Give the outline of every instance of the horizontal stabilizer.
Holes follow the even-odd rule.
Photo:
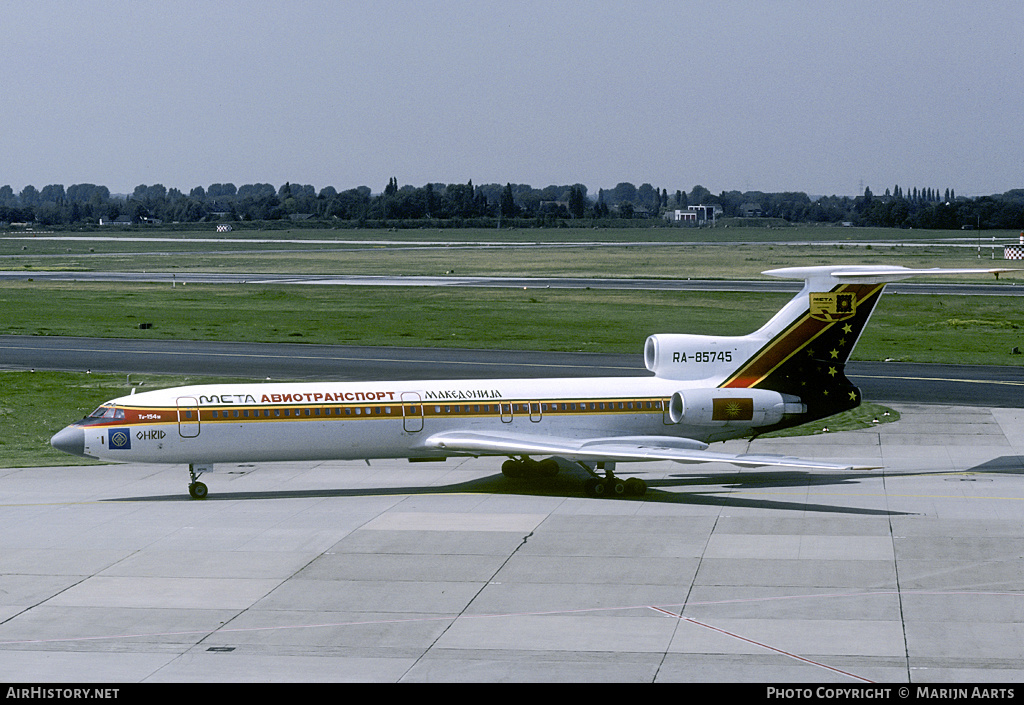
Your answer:
[[[829,266],[789,267],[764,271],[763,274],[780,278],[814,280],[830,277],[845,283],[878,284],[899,281],[913,277],[926,276],[992,274],[998,278],[999,274],[1022,270],[1011,268],[943,268],[913,269],[901,266],[841,265]]]

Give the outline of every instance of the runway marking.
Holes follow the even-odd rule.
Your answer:
[[[868,683],[873,683],[868,679],[839,669],[757,641],[748,638],[708,624],[653,606],[649,606],[652,610],[727,636],[734,639],[777,653],[801,662],[822,668],[826,670]]]

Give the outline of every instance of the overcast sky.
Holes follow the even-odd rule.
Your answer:
[[[1024,6],[1018,0],[966,2],[869,0],[716,2],[568,0],[274,0],[182,2],[175,0],[6,0],[0,8],[4,28],[0,51],[0,186],[97,183],[123,194],[144,183],[188,190],[213,183],[293,182],[346,189],[365,184],[379,193],[393,175],[401,185],[437,182],[585,184],[592,195],[626,181],[668,189],[753,190],[855,195],[867,186],[879,194],[891,186],[952,188],[960,195],[985,195],[1024,187]]]

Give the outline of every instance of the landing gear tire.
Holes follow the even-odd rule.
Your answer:
[[[646,482],[637,478],[631,478],[624,481],[617,479],[610,481],[591,478],[584,483],[584,492],[586,496],[596,498],[603,498],[642,497],[646,492]]]
[[[501,468],[502,474],[509,478],[518,479],[525,476],[525,464],[520,461],[510,459],[503,462]]]
[[[557,475],[560,469],[558,462],[551,458],[536,463],[535,472],[541,477],[551,478]]]
[[[205,472],[212,470],[212,464],[194,464],[190,463],[188,468],[190,479],[190,483],[188,487],[189,495],[194,499],[205,499],[208,494],[208,487],[197,479]]]
[[[549,458],[540,462],[527,458],[521,460],[510,459],[503,462],[501,468],[502,474],[512,479],[531,478],[551,478],[557,475],[560,469],[558,461]]]
[[[193,499],[201,500],[206,498],[208,494],[208,488],[204,483],[196,481],[190,484],[188,488],[189,494]]]
[[[602,498],[642,497],[647,491],[647,483],[638,478],[631,478],[622,480],[610,473],[604,477],[591,477],[584,482],[584,493],[587,497]]]
[[[646,482],[638,478],[630,478],[625,481],[625,494],[629,496],[642,496],[646,493],[647,487]]]

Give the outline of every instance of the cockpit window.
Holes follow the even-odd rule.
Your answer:
[[[89,419],[112,419],[116,420],[125,418],[124,410],[113,405],[102,405],[89,415]]]

